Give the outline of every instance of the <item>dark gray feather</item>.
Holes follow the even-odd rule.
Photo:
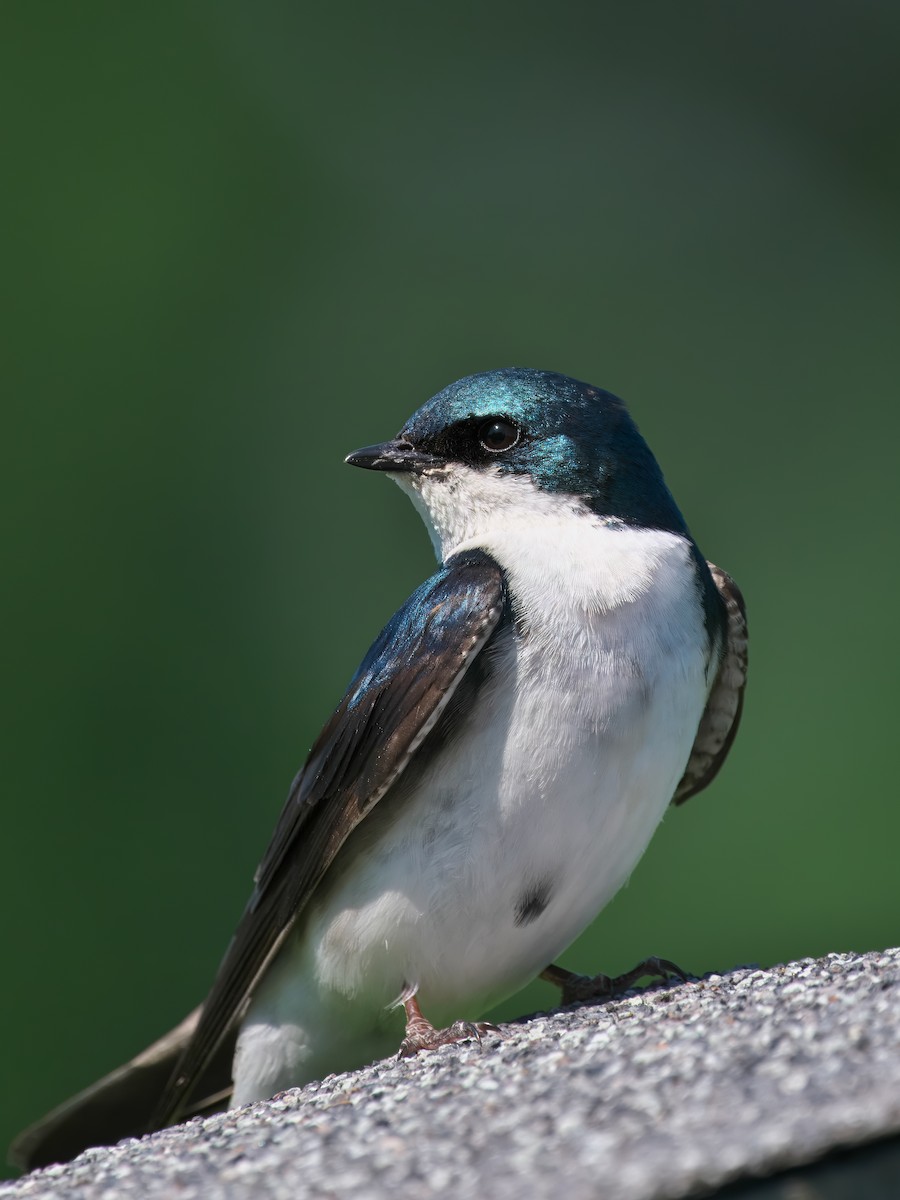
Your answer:
[[[681,804],[708,785],[720,769],[729,751],[739,726],[747,674],[748,640],[745,604],[739,588],[727,573],[712,563],[708,563],[709,571],[724,605],[726,617],[724,642],[720,664],[701,719],[687,766],[671,803]]]
[[[183,1115],[198,1078],[224,1038],[238,1020],[261,973],[270,962],[348,836],[394,784],[442,714],[460,682],[498,624],[505,607],[506,587],[502,568],[483,551],[471,551],[453,557],[409,598],[376,640],[294,782],[269,847],[256,875],[256,887],[218,972],[196,1030],[164,1092],[150,1128],[164,1127]]]

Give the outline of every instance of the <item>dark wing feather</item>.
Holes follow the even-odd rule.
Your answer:
[[[745,604],[739,588],[727,573],[712,563],[708,563],[709,570],[725,608],[725,636],[721,662],[702,717],[686,769],[671,803],[681,804],[708,785],[720,769],[730,749],[740,722],[747,673],[748,641]]]
[[[196,1030],[163,1095],[151,1128],[163,1127],[182,1116],[198,1078],[243,1009],[258,978],[278,949],[346,838],[398,778],[440,716],[465,673],[498,624],[505,604],[505,580],[500,566],[484,552],[472,551],[453,557],[407,601],[376,640],[292,786],[274,834],[256,876],[256,886],[218,972]]]

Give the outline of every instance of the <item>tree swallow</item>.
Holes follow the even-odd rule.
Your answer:
[[[246,908],[204,1005],[171,1034],[19,1136],[13,1160],[27,1167],[69,1156],[84,1146],[163,1126],[223,1102],[240,1105],[397,1051],[410,1053],[484,1031],[477,1018],[539,974],[564,986],[564,998],[603,992],[610,981],[571,976],[552,964],[627,880],[670,802],[680,803],[711,782],[737,730],[746,673],[747,637],[743,601],[731,578],[702,557],[651,453],[619,398],[558,373],[508,368],[463,378],[425,403],[393,440],[350,453],[348,464],[388,475],[408,494],[429,528],[440,565],[379,634],[294,781]],[[672,965],[652,959],[618,982]]]

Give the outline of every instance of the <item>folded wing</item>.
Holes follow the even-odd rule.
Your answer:
[[[255,889],[220,967],[194,1034],[161,1098],[150,1128],[174,1123],[184,1113],[198,1079],[243,1010],[259,976],[276,953],[348,836],[390,789],[435,726],[462,678],[499,623],[506,599],[502,568],[483,551],[470,551],[453,557],[407,601],[376,640],[293,784],[269,847],[257,872]]]
[[[704,711],[686,769],[674,795],[672,803],[681,804],[707,786],[718,772],[728,754],[740,722],[747,673],[748,641],[745,604],[739,588],[727,573],[712,563],[708,563],[709,570],[725,607],[726,618],[725,639],[721,662]]]

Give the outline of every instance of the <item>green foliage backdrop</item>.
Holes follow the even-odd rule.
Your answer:
[[[567,955],[570,966],[615,972],[656,951],[698,972],[898,941],[896,749],[898,438],[900,8],[890,3],[300,5],[290,1],[45,5],[10,0],[0,14],[0,92],[3,116],[2,460],[4,704],[0,1139],[166,1030],[205,993],[292,775],[372,636],[433,564],[425,531],[397,489],[340,463],[347,450],[392,434],[419,402],[459,375],[514,363],[559,370],[610,388],[628,400],[705,552],[739,579],[750,605],[752,669],[744,729],[715,788],[668,817],[629,886]],[[502,1008],[508,1014],[550,1004],[551,990],[537,985]]]

